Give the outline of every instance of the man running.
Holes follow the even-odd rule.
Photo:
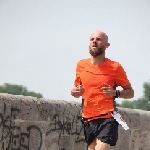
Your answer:
[[[114,105],[114,98],[121,98],[128,99],[133,98],[134,92],[128,79],[126,73],[120,63],[111,60],[105,57],[105,51],[110,45],[108,42],[108,36],[102,31],[99,30],[92,33],[90,37],[89,52],[92,56],[89,58],[80,60],[77,64],[76,71],[76,78],[74,83],[75,87],[71,91],[71,95],[77,98],[82,97],[83,101],[82,116],[84,123],[84,128],[85,140],[88,145],[88,150],[109,150],[110,146],[115,146],[118,138],[118,122],[112,117],[111,113],[115,110]],[[121,86],[123,90],[116,90],[114,87],[117,86]]]

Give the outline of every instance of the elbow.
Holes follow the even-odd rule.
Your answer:
[[[132,88],[130,98],[133,98],[134,96],[134,90]]]

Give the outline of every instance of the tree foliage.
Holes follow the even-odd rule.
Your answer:
[[[43,97],[42,94],[33,92],[34,91],[28,91],[26,87],[22,85],[18,85],[14,84],[4,83],[4,85],[0,86],[0,93],[6,93],[16,95],[32,96],[34,97],[41,98]]]
[[[143,90],[144,88],[143,92],[143,96],[140,98],[136,100],[132,101],[126,101],[126,100],[122,102],[123,103],[119,106],[121,107],[135,109],[140,109],[150,111],[150,82],[145,82],[143,85]]]

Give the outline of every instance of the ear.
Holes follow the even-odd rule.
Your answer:
[[[107,43],[106,46],[107,49],[110,45],[110,43]]]

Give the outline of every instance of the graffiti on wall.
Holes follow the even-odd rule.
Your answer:
[[[60,119],[60,118],[58,114],[55,114],[53,117],[52,121],[53,120],[52,124],[51,122],[50,124],[51,128],[48,132],[47,130],[46,136],[47,136],[52,132],[56,131],[60,131],[58,140],[58,144],[59,144],[59,140],[62,134],[63,136],[64,134],[71,135],[76,135],[76,137],[75,142],[78,143],[76,142],[80,142],[84,141],[84,139],[81,135],[82,129],[83,131],[83,126],[80,125],[79,127],[78,124],[80,121],[80,116],[78,115],[74,116],[72,121],[71,122],[67,121],[63,122],[65,121],[61,122]]]
[[[59,145],[60,140],[63,135],[74,136],[75,136],[75,143],[84,142],[84,139],[82,135],[83,129],[83,128],[80,122],[80,116],[78,115],[74,116],[70,121],[60,119],[60,118],[59,114],[55,114],[49,124],[49,128],[47,129],[46,133],[42,133],[42,129],[33,122],[29,124],[31,125],[26,124],[24,128],[23,125],[24,127],[24,122],[19,121],[19,123],[16,123],[17,117],[18,115],[21,111],[21,109],[15,107],[9,107],[7,108],[7,104],[5,103],[4,102],[2,111],[0,113],[0,149],[3,150],[31,150],[32,147],[34,147],[34,150],[42,150],[43,138],[43,136],[45,136],[44,140],[47,136],[51,136],[51,133],[57,132],[58,134],[57,144]],[[9,114],[7,110],[7,109],[11,109],[10,110]],[[61,150],[66,150],[65,148],[61,148]]]
[[[22,132],[21,130],[21,126],[14,123],[15,118],[16,120],[16,115],[22,111],[17,108],[10,107],[11,111],[9,115],[6,112],[6,105],[4,102],[4,112],[2,113],[0,113],[0,127],[1,133],[0,137],[1,149],[4,150],[21,150],[19,149],[29,150],[30,148],[30,141],[33,131],[37,136],[38,134],[38,139],[39,139],[37,144],[36,147],[37,150],[40,150],[42,145],[42,133],[39,127],[33,124],[28,126],[27,125],[26,132]]]

